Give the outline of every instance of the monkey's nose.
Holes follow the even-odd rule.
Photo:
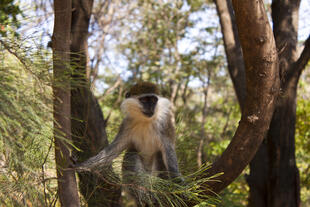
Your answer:
[[[148,117],[152,117],[154,114],[154,112],[150,111],[143,111],[144,112],[142,113]]]

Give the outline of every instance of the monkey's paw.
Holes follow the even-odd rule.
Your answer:
[[[173,179],[172,181],[177,184],[180,185],[184,186],[185,184],[186,186],[186,182],[183,176],[179,176],[174,178]]]

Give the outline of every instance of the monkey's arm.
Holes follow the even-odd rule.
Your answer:
[[[109,165],[121,152],[127,148],[129,143],[127,137],[125,137],[124,126],[123,128],[123,123],[120,128],[119,132],[116,137],[112,142],[111,144],[106,147],[96,155],[83,162],[79,164],[74,165],[74,169],[78,171],[89,171],[92,169],[101,167]]]

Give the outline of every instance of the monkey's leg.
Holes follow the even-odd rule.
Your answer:
[[[133,197],[136,201],[137,206],[140,207],[147,206],[146,203],[150,203],[151,202],[151,198],[145,187],[145,183],[147,182],[147,173],[145,169],[141,158],[138,154],[134,149],[132,149],[127,151],[124,157],[122,168],[122,172],[123,182],[126,186],[125,190],[129,193],[129,195]]]
[[[156,153],[152,168],[152,172],[154,176],[157,176],[161,178],[162,179],[169,179],[169,175],[168,170],[165,165],[163,159],[162,153],[159,151],[160,152]]]

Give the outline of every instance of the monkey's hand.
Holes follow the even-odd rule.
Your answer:
[[[91,171],[94,169],[99,168],[106,166],[112,162],[112,158],[113,158],[111,155],[106,153],[106,150],[102,150],[101,152],[85,161],[81,162],[82,163],[73,164],[72,169],[73,169],[78,172]]]
[[[177,184],[179,185],[183,185],[181,186],[186,185],[186,183],[184,177],[181,175],[178,176],[173,178],[172,181]]]
[[[68,167],[63,169],[65,171],[78,171],[76,172],[90,171],[90,169],[82,165],[84,163],[79,163],[79,164],[75,162],[77,161],[75,157],[70,157],[70,159]]]
[[[82,165],[84,163],[76,163],[77,161],[75,157],[70,157],[70,163],[68,167],[69,168],[64,169],[67,170],[69,170],[67,171],[71,170],[79,172],[88,171],[90,171],[90,169]]]

